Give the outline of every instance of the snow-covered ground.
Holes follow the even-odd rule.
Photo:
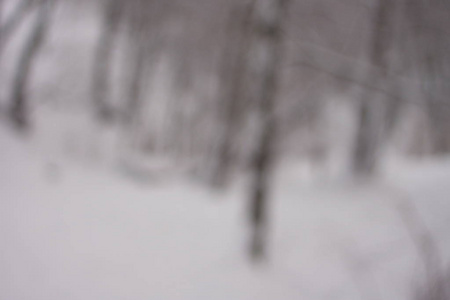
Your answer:
[[[405,194],[415,204],[439,245],[442,255],[448,260],[450,252],[450,238],[446,230],[450,225],[450,161],[432,161],[413,164],[392,164],[384,180],[376,184],[362,186],[347,182],[305,182],[295,165],[279,167],[271,208],[270,256],[266,264],[254,267],[245,257],[246,226],[245,217],[246,201],[244,185],[222,194],[208,190],[199,184],[178,176],[170,180],[138,183],[129,179],[116,170],[84,166],[77,163],[54,159],[40,150],[34,139],[20,140],[1,124],[0,137],[0,299],[26,300],[37,299],[78,299],[82,300],[141,299],[408,299],[409,294],[423,273],[420,258],[396,209],[397,193]]]

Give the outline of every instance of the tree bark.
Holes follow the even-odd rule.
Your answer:
[[[14,10],[8,18],[1,22],[0,33],[0,56],[4,47],[13,33],[24,19],[33,6],[33,0],[21,0],[14,9]],[[4,6],[4,0],[0,0],[1,1],[0,6]]]
[[[111,95],[110,88],[111,69],[113,62],[113,55],[122,13],[121,0],[108,0],[104,5],[103,27],[95,52],[93,65],[92,96],[95,114],[99,120],[106,122],[111,121],[114,116],[113,108],[108,104],[108,100]]]
[[[253,94],[256,105],[256,112],[259,124],[259,130],[252,159],[252,182],[250,200],[250,214],[251,232],[249,248],[249,255],[253,261],[259,261],[265,257],[267,253],[268,205],[268,196],[274,157],[276,129],[274,110],[282,60],[282,26],[289,0],[256,0],[252,25],[252,37],[250,67],[250,72],[254,85]]]
[[[448,84],[450,60],[447,49],[448,43],[447,36],[443,30],[448,27],[447,23],[448,15],[443,16],[432,13],[437,10],[448,10],[450,7],[447,2],[435,1],[408,0],[404,2],[404,9],[406,16],[410,36],[413,41],[412,55],[416,60],[417,65],[421,78],[421,86],[425,100],[426,111],[428,115],[430,136],[431,136],[431,151],[435,154],[442,154],[450,152],[450,120],[448,117],[447,107],[450,103],[448,99],[449,89]]]
[[[382,101],[386,101],[386,99],[381,99],[368,90],[364,90],[359,104],[358,113],[359,119],[357,127],[357,133],[353,153],[353,170],[356,175],[369,176],[373,175],[377,167],[381,137],[383,131],[384,109]],[[387,63],[386,52],[388,48],[390,40],[390,35],[392,28],[392,15],[393,5],[391,0],[378,0],[377,8],[374,13],[371,44],[369,48],[369,56],[370,68],[367,74],[367,78],[366,82],[373,83],[374,86],[384,85],[387,74]]]
[[[246,81],[245,62],[248,57],[249,27],[249,19],[252,7],[252,3],[245,3],[243,7],[239,6],[231,13],[228,25],[221,69],[221,97],[219,105],[220,109],[219,114],[221,121],[216,162],[213,177],[213,184],[218,187],[223,187],[228,183],[232,167],[236,154],[234,148],[241,124],[244,107],[245,93],[244,88]]]
[[[125,110],[125,124],[131,125],[133,121],[137,116],[140,106],[141,106],[143,89],[142,83],[145,72],[146,54],[145,47],[137,42],[131,46],[132,50],[131,60],[130,64],[131,68],[130,79],[128,89],[128,101]]]
[[[3,40],[3,14],[4,4],[4,0],[0,0],[0,54],[1,52]]]
[[[14,79],[13,84],[11,99],[10,116],[15,126],[20,129],[26,129],[29,127],[28,104],[28,99],[27,90],[33,65],[45,38],[50,19],[50,16],[54,5],[54,1],[50,0],[40,2],[33,27],[20,56],[18,65]]]

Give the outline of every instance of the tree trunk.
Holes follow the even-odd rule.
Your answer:
[[[422,89],[426,98],[426,106],[430,128],[431,138],[431,149],[434,154],[445,154],[450,152],[450,130],[449,107],[450,101],[448,101],[449,90],[448,85],[448,63],[445,59],[447,50],[446,45],[439,36],[435,36],[435,32],[428,32],[425,42],[426,46],[422,45],[420,49],[422,51],[423,69]],[[427,19],[422,19],[422,27],[427,23]]]
[[[96,48],[93,65],[92,96],[95,113],[98,119],[104,122],[111,121],[114,116],[113,110],[108,101],[111,95],[109,82],[111,77],[111,68],[113,61],[113,55],[119,27],[121,19],[121,12],[122,8],[120,4],[120,0],[108,0],[105,4],[103,26],[101,34],[98,40],[97,48]]]
[[[251,4],[247,3],[242,7],[237,7],[231,14],[227,30],[226,39],[224,47],[221,75],[221,93],[219,117],[222,118],[220,127],[219,140],[216,162],[213,177],[213,184],[218,187],[223,187],[228,183],[234,156],[235,158],[234,148],[241,124],[244,106],[245,62],[248,57],[249,19],[252,7]]]
[[[1,22],[0,33],[0,56],[4,47],[7,43],[12,34],[18,27],[32,7],[33,2],[30,0],[21,0],[14,9],[14,10],[8,18]],[[0,0],[1,1],[0,6],[4,6],[4,0]]]
[[[249,253],[252,260],[257,262],[266,256],[267,248],[267,238],[268,216],[267,205],[271,173],[274,157],[274,151],[276,131],[274,108],[281,66],[282,52],[282,25],[289,0],[256,0],[252,25],[252,31],[253,37],[251,49],[253,55],[250,61],[250,72],[254,85],[253,94],[256,105],[256,112],[259,124],[259,130],[252,159],[252,181],[250,200],[250,212],[251,234],[249,248]]]
[[[356,175],[371,176],[375,170],[377,162],[379,135],[377,131],[379,125],[376,119],[375,112],[378,108],[375,101],[380,101],[370,93],[366,93],[366,98],[362,100],[359,104],[358,112],[359,120],[357,129],[356,144],[353,155],[353,170]]]
[[[428,116],[432,152],[436,154],[450,153],[450,122],[448,116],[448,108],[450,104],[448,99],[449,89],[448,85],[449,71],[449,59],[447,47],[448,43],[447,36],[442,34],[442,30],[446,29],[448,17],[432,13],[436,9],[449,10],[448,2],[436,1],[409,0],[404,2],[404,9],[409,27],[409,33],[414,43],[410,48],[414,51],[412,54],[417,61],[417,65],[421,78],[421,86],[425,100],[426,109]]]
[[[29,125],[29,118],[27,109],[28,103],[28,97],[27,92],[33,64],[36,60],[36,57],[44,40],[47,30],[54,3],[52,0],[48,0],[40,3],[38,9],[35,22],[34,22],[32,30],[25,44],[19,59],[19,62],[14,79],[13,84],[11,99],[10,116],[15,126],[20,129],[26,129]]]
[[[446,154],[450,153],[450,131],[449,108],[442,107],[443,103],[434,103],[433,100],[428,99],[427,107],[428,117],[430,125],[431,137],[431,149],[434,154]]]
[[[0,0],[0,54],[1,52],[3,40],[3,14],[4,4],[4,0]]]
[[[383,133],[384,110],[384,106],[386,99],[382,99],[368,90],[364,90],[359,105],[359,120],[353,155],[353,170],[356,175],[369,176],[373,174],[377,167],[382,131]],[[386,53],[390,39],[389,35],[392,28],[392,1],[388,0],[378,0],[378,5],[374,13],[371,44],[369,48],[369,56],[370,68],[367,74],[367,82],[375,86],[379,86],[385,84],[387,62]]]
[[[139,110],[142,105],[143,89],[143,78],[145,74],[146,68],[146,47],[139,41],[134,41],[130,46],[132,53],[130,59],[130,76],[128,84],[127,97],[127,101],[124,113],[124,117],[125,125],[130,129],[136,121],[138,117]]]

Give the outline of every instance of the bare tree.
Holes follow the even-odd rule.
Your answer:
[[[25,18],[30,11],[32,7],[36,2],[35,0],[22,0],[18,2],[10,16],[3,21],[1,19],[0,34],[0,55],[4,47],[14,32]],[[4,4],[3,0],[1,0],[0,5],[2,8]]]
[[[353,155],[353,169],[356,174],[363,175],[369,175],[373,173],[376,168],[380,145],[380,133],[382,132],[383,112],[383,103],[378,94],[364,88],[358,110],[359,119],[357,128],[357,132]],[[373,16],[372,35],[370,41],[368,58],[370,63],[366,81],[377,87],[385,85],[385,81],[387,76],[387,57],[386,53],[389,47],[390,37],[393,19],[392,19],[394,2],[387,0],[379,0]]]
[[[155,34],[159,19],[156,19],[159,7],[155,1],[134,0],[126,3],[127,20],[128,48],[129,52],[127,56],[129,71],[129,76],[128,85],[126,89],[127,102],[125,105],[124,117],[125,123],[129,124],[135,117],[141,105],[144,89],[143,84],[144,76],[148,67],[149,58],[153,56],[156,43],[157,34]]]
[[[227,24],[226,35],[223,49],[221,70],[220,75],[221,93],[219,116],[221,118],[219,127],[222,131],[219,135],[219,142],[213,180],[214,185],[221,187],[228,183],[231,167],[233,164],[233,158],[236,154],[234,149],[239,131],[242,122],[243,112],[245,109],[245,93],[244,88],[246,81],[245,61],[248,57],[249,27],[249,17],[251,13],[253,2],[242,3],[232,9]]]
[[[2,39],[3,33],[2,34],[3,25],[2,27],[3,19],[4,2],[3,0],[0,0],[0,52],[1,54],[2,43]]]
[[[10,115],[14,124],[21,129],[27,128],[29,124],[27,107],[28,105],[28,97],[27,92],[33,64],[44,40],[46,34],[54,4],[54,0],[42,0],[39,4],[33,26],[24,46],[20,57],[13,83],[10,106]]]
[[[174,92],[169,101],[166,124],[167,128],[166,134],[167,134],[165,145],[167,150],[173,152],[177,160],[186,155],[186,141],[192,138],[190,129],[187,125],[186,110],[189,100],[187,96],[193,87],[197,70],[194,67],[196,60],[193,54],[194,50],[183,40],[190,38],[183,33],[182,36],[176,36],[175,40],[179,43],[171,47],[172,53],[171,55],[174,67],[173,88]]]
[[[140,107],[141,107],[143,94],[143,81],[146,68],[146,47],[138,40],[134,40],[136,41],[130,43],[130,65],[129,63],[130,71],[130,75],[128,84],[127,95],[128,100],[126,104],[124,117],[125,123],[131,125],[132,121],[136,117]]]
[[[123,9],[122,0],[108,0],[102,3],[104,12],[103,18],[102,31],[98,40],[94,56],[93,69],[92,92],[92,98],[95,112],[99,120],[106,121],[110,121],[113,117],[113,110],[108,102],[108,98],[111,96],[109,83],[111,76],[112,57],[114,51]]]
[[[268,197],[271,173],[273,165],[276,133],[276,127],[274,113],[274,108],[277,95],[277,89],[279,81],[282,57],[282,46],[283,42],[282,27],[289,1],[285,0],[258,0],[255,4],[254,13],[252,21],[252,33],[250,67],[250,74],[253,85],[252,96],[256,102],[256,112],[259,124],[259,131],[256,139],[255,150],[252,156],[252,181],[249,212],[250,213],[251,233],[249,248],[250,257],[255,261],[260,260],[266,256],[267,247]]]
[[[413,57],[420,75],[421,86],[425,100],[425,106],[428,114],[430,127],[432,150],[435,153],[446,153],[450,152],[450,139],[448,133],[450,126],[450,120],[446,106],[450,105],[448,98],[449,89],[448,80],[450,76],[450,58],[447,50],[449,45],[448,32],[447,30],[450,13],[450,7],[447,1],[436,1],[406,0],[404,3],[404,10],[409,27],[408,33],[412,41],[412,46],[409,55]]]

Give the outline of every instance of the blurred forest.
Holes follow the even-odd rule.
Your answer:
[[[271,183],[276,166],[294,161],[303,163],[307,171],[318,180],[330,178],[348,178],[363,182],[376,180],[385,165],[393,159],[413,160],[450,155],[450,0],[80,0],[0,0],[0,120],[24,139],[39,135],[50,161],[64,155],[88,164],[113,166],[134,179],[143,180],[178,173],[198,180],[217,189],[226,189],[241,177],[248,179],[248,215],[251,230],[248,252],[253,261],[260,261],[266,257],[268,207]]]
[[[450,149],[447,91],[448,55],[447,23],[449,10],[445,1],[397,0],[295,1],[155,1],[147,0],[119,1],[64,1],[25,0],[21,1],[2,1],[1,45],[2,57],[2,112],[19,131],[32,131],[34,113],[40,106],[57,107],[62,110],[81,109],[90,111],[93,119],[104,127],[121,128],[125,144],[138,152],[164,155],[211,171],[214,184],[224,185],[235,170],[248,168],[261,124],[262,115],[271,115],[270,127],[276,127],[276,152],[279,157],[305,157],[318,165],[326,164],[337,148],[346,148],[347,163],[354,172],[368,175],[375,172],[386,149],[391,147],[405,155],[421,156],[447,153]],[[263,72],[273,73],[274,91],[258,90],[273,88],[257,86]],[[328,123],[343,122],[338,110],[345,110],[354,125],[343,128]],[[273,103],[261,109],[266,93]],[[277,12],[276,5],[289,6],[288,11]],[[265,61],[264,55],[274,56],[274,62]],[[263,67],[264,63],[274,64],[269,71]],[[74,39],[86,37],[81,46]]]

